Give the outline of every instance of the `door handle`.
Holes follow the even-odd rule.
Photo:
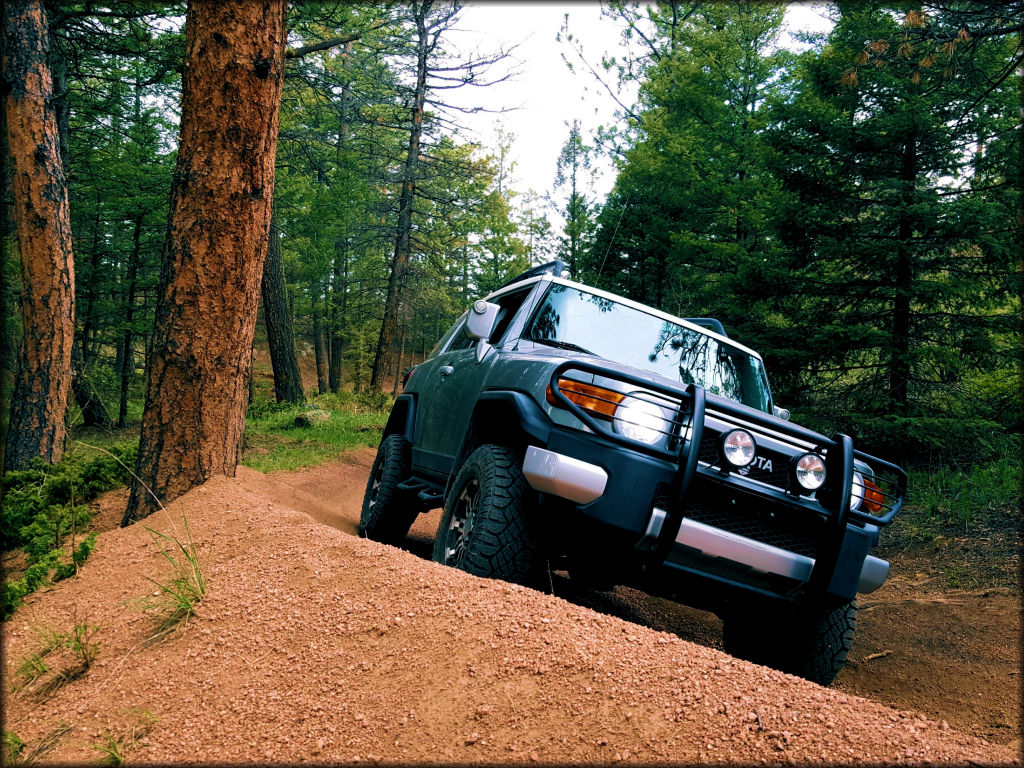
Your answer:
[[[450,365],[440,366],[439,370],[440,376],[443,378],[449,375],[454,372],[454,367]]]

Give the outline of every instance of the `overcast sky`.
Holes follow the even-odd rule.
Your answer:
[[[451,39],[461,48],[493,51],[499,46],[519,45],[514,53],[521,74],[517,78],[486,88],[464,88],[448,94],[461,105],[477,104],[492,109],[519,106],[516,110],[502,114],[481,113],[461,119],[474,133],[463,138],[496,148],[495,129],[499,125],[515,136],[511,156],[515,163],[513,188],[523,192],[531,189],[540,194],[550,193],[556,170],[557,157],[570,132],[567,124],[578,118],[585,137],[600,124],[611,124],[616,105],[614,101],[582,66],[571,72],[562,59],[563,53],[578,63],[569,45],[555,41],[568,13],[569,31],[582,43],[586,56],[596,67],[603,52],[617,52],[621,27],[601,16],[598,1],[568,2],[553,0],[542,2],[471,0],[463,12],[459,26],[461,33]],[[787,11],[787,28],[824,30],[829,27],[820,7],[812,3],[793,3]],[[614,183],[614,173],[608,163],[603,164],[593,192],[602,201]]]

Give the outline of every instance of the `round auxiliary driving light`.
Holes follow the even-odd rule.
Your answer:
[[[724,462],[737,469],[749,466],[754,461],[756,454],[756,444],[752,435],[747,431],[740,429],[734,429],[722,435],[719,440],[719,453]]]
[[[825,463],[822,457],[815,453],[807,453],[798,457],[793,464],[793,477],[800,489],[808,492],[817,490],[824,484],[826,477],[826,470]]]

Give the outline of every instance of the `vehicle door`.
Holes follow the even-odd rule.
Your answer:
[[[501,307],[495,328],[487,342],[499,348],[487,354],[482,362],[477,362],[477,342],[469,340],[460,329],[446,351],[438,356],[437,366],[430,374],[436,378],[432,386],[431,403],[423,410],[419,443],[420,451],[418,460],[414,460],[435,472],[448,473],[454,470],[453,463],[467,429],[478,396],[483,387],[488,372],[505,339],[506,333],[513,319],[531,290],[531,287],[492,299]]]
[[[417,412],[416,442],[412,449],[412,459],[414,466],[440,476],[445,476],[450,472],[451,458],[440,451],[448,429],[446,415],[447,403],[456,389],[473,369],[478,369],[475,359],[475,342],[464,335],[463,328],[466,322],[464,317],[447,346],[421,371],[417,370],[415,375],[420,377],[416,382],[416,388],[419,394]]]

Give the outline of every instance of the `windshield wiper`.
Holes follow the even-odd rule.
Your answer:
[[[582,353],[597,356],[593,352],[573,343],[552,339],[545,339],[531,338],[527,340],[561,349],[573,351],[577,351]]]

